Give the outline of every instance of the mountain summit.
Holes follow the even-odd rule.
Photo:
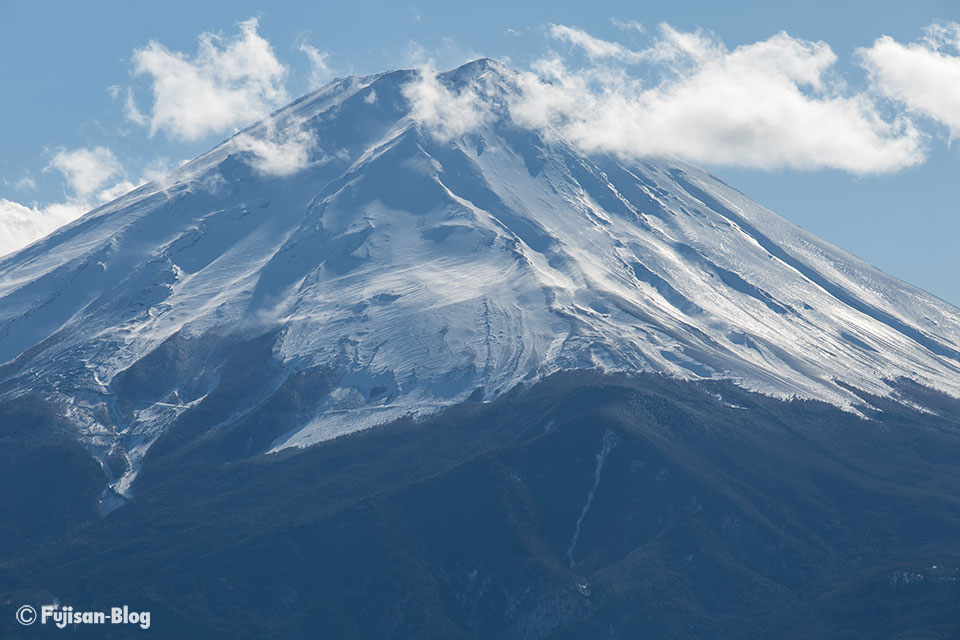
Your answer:
[[[30,396],[56,408],[59,428],[75,434],[105,467],[117,492],[126,493],[144,455],[160,435],[177,424],[212,430],[228,424],[246,424],[237,457],[313,443],[407,415],[428,414],[455,403],[484,401],[558,371],[578,369],[662,373],[681,378],[724,378],[768,395],[819,399],[855,411],[865,406],[864,393],[897,398],[891,381],[902,378],[960,396],[960,310],[890,276],[792,225],[701,169],[675,159],[633,159],[584,153],[552,132],[519,125],[511,110],[521,92],[518,75],[494,62],[482,59],[434,77],[410,70],[339,80],[283,109],[184,166],[162,183],[147,184],[0,262],[0,401]]]

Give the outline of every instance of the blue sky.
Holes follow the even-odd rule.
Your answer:
[[[463,3],[441,2],[396,3],[172,2],[0,2],[0,79],[5,93],[0,105],[0,199],[14,220],[46,215],[55,222],[200,153],[226,137],[240,120],[184,120],[165,112],[154,83],[180,59],[199,66],[198,37],[204,33],[222,34],[207,69],[230,64],[228,48],[240,38],[240,22],[259,19],[247,44],[268,43],[269,56],[254,88],[231,98],[255,97],[249,115],[296,97],[329,77],[414,66],[431,60],[441,70],[480,55],[498,58],[524,71],[556,54],[574,79],[618,68],[650,85],[664,69],[646,63],[670,38],[658,25],[666,22],[676,34],[701,34],[705,50],[727,66],[739,46],[763,59],[756,43],[779,43],[776,52],[804,42],[792,60],[828,59],[816,72],[830,90],[804,87],[817,109],[826,105],[824,125],[835,116],[838,135],[868,124],[872,112],[883,118],[888,128],[837,141],[835,147],[853,151],[817,165],[811,158],[831,155],[829,143],[804,151],[805,131],[793,136],[802,118],[775,123],[775,135],[730,157],[696,146],[714,133],[684,141],[683,121],[667,127],[666,149],[687,156],[781,215],[898,277],[960,305],[960,230],[955,183],[960,173],[960,150],[948,143],[960,124],[949,73],[960,60],[951,24],[960,21],[960,8],[954,1],[882,2],[718,2]],[[699,76],[699,100],[726,80]],[[867,99],[866,113],[844,121],[843,107]],[[943,91],[912,83],[941,73]],[[0,218],[0,234],[17,234],[21,228]],[[615,43],[620,49],[589,49],[598,43]],[[875,52],[873,68],[859,48]],[[930,25],[942,25],[935,44]],[[843,104],[827,101],[826,95],[843,97]],[[883,49],[876,44],[881,35],[890,37]],[[791,39],[774,40],[784,30]]]

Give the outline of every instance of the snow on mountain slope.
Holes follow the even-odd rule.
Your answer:
[[[449,86],[475,85],[491,106],[491,118],[474,132],[440,141],[413,118],[403,89],[418,78],[410,70],[341,80],[294,103],[241,135],[264,140],[286,131],[307,131],[317,140],[307,170],[274,178],[256,171],[248,148],[230,140],[175,172],[164,184],[149,183],[0,262],[0,395],[0,402],[31,391],[61,405],[94,455],[103,460],[120,455],[129,462],[112,471],[117,491],[126,491],[147,448],[178,417],[203,405],[229,372],[227,337],[267,336],[275,366],[256,371],[263,394],[240,399],[230,411],[220,410],[210,428],[236,419],[301,372],[322,370],[330,385],[306,414],[293,418],[266,449],[306,445],[407,414],[430,412],[453,402],[487,399],[556,370],[576,368],[661,372],[686,378],[725,377],[764,393],[822,399],[849,408],[862,401],[846,385],[881,395],[892,393],[884,380],[902,376],[960,396],[960,310],[893,278],[790,224],[700,169],[674,159],[630,162],[610,156],[585,155],[564,141],[517,126],[507,108],[517,89],[513,72],[481,59],[439,77]]]

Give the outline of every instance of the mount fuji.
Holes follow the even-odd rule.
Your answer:
[[[897,397],[892,382],[903,378],[960,397],[960,310],[880,271],[787,222],[701,169],[675,159],[629,159],[581,152],[554,133],[518,126],[509,111],[520,92],[515,72],[484,58],[437,77],[452,94],[473,91],[487,106],[485,121],[461,135],[443,137],[411,115],[408,89],[420,76],[408,70],[340,80],[304,97],[176,171],[162,183],[147,184],[0,262],[0,400],[9,402],[28,394],[51,406],[102,464],[118,494],[127,494],[148,447],[173,424],[201,415],[205,430],[246,419],[295,392],[299,406],[251,431],[244,455],[304,446],[404,416],[430,414],[456,403],[485,401],[559,371],[658,372],[685,379],[722,378],[767,395],[823,400],[857,413],[870,406],[864,395]],[[289,140],[293,134],[312,139],[306,169],[285,176],[262,171],[252,150],[236,140]]]
[[[632,158],[582,151],[551,128],[531,128],[515,115],[523,95],[522,75],[485,58],[436,76],[408,70],[337,80],[250,127],[156,183],[146,184],[0,261],[0,603],[0,636],[27,637],[13,615],[21,604],[72,603],[76,611],[119,605],[150,612],[157,637],[548,638],[957,637],[956,588],[960,581],[960,310],[808,234],[698,167],[674,158]]]

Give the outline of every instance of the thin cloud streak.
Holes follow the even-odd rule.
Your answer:
[[[327,62],[329,55],[327,52],[318,50],[317,48],[306,44],[300,44],[298,50],[305,54],[309,61],[311,69],[310,82],[309,86],[311,90],[318,89],[330,81],[333,76],[332,70]]]

